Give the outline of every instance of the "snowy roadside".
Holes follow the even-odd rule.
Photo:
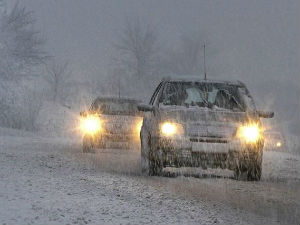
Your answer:
[[[253,209],[247,208],[243,202],[254,204],[266,211],[263,207],[271,207],[275,204],[283,203],[287,209],[298,206],[298,211],[292,211],[295,219],[299,218],[299,197],[292,187],[288,191],[285,187],[281,190],[273,178],[278,176],[271,172],[260,182],[239,182],[229,179],[199,179],[183,177],[174,178],[158,177],[140,177],[138,161],[139,157],[138,153],[85,155],[81,153],[78,142],[70,139],[40,137],[12,130],[6,131],[0,128],[0,220],[2,224],[163,224],[286,224],[287,215],[278,212],[276,207],[268,213],[259,213]],[[279,167],[277,173],[281,173],[283,179],[289,174],[290,166]],[[267,153],[267,168],[271,168],[273,159],[278,160],[281,156],[270,157]],[[293,166],[300,164],[292,161]],[[286,179],[292,179],[295,174]],[[293,160],[300,160],[292,156]],[[281,184],[286,181],[281,179]],[[286,192],[291,192],[282,196]]]

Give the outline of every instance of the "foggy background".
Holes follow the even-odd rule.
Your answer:
[[[206,42],[207,77],[213,79],[237,79],[243,81],[248,87],[256,102],[259,109],[274,110],[276,115],[272,125],[278,129],[298,138],[300,134],[300,77],[299,73],[300,33],[300,18],[299,13],[300,5],[298,0],[272,0],[242,1],[238,0],[220,1],[191,0],[187,1],[171,0],[160,1],[132,0],[123,1],[77,0],[21,0],[19,4],[33,11],[36,22],[34,26],[45,40],[45,49],[55,60],[56,64],[64,65],[68,75],[68,81],[64,87],[74,87],[68,94],[61,103],[77,113],[97,95],[118,95],[118,89],[119,83],[121,95],[147,100],[162,76],[179,73],[182,69],[183,75],[190,73],[203,78],[203,55],[202,44]],[[155,63],[147,65],[156,69],[144,75],[143,79],[135,82],[134,74],[119,62],[124,57],[122,52],[117,46],[122,38],[128,24],[137,24],[142,29],[149,27],[155,36],[157,45],[153,57]],[[189,58],[184,55],[184,43],[191,44],[191,51],[198,46],[196,61],[191,67],[173,70],[176,65],[176,59],[182,61]],[[50,86],[42,79],[27,79],[26,84],[39,93],[45,91]],[[47,70],[42,68],[34,72],[47,77]],[[15,1],[4,1],[8,10],[13,7]],[[48,110],[49,106],[41,109],[43,113]]]

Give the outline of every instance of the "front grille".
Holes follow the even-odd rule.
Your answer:
[[[207,129],[202,126],[195,124],[191,125],[189,125],[187,129],[187,133],[189,136],[196,137],[203,136],[207,135],[208,131],[207,133]]]
[[[213,143],[227,143],[229,142],[228,139],[220,138],[213,138],[205,137],[202,137],[198,138],[190,138],[190,141],[193,142],[198,142]]]
[[[123,133],[124,134],[128,133],[132,133],[133,129],[131,124],[125,124],[113,123],[109,123],[105,125],[105,129],[106,133],[111,134],[119,134]]]
[[[116,141],[130,141],[128,140],[132,139],[132,135],[117,134],[105,133],[107,134],[103,134],[102,137],[103,138],[107,140]]]

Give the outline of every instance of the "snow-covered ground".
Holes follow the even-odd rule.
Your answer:
[[[210,171],[205,171],[206,176],[199,176],[200,171],[188,171],[192,176],[162,177],[145,177],[140,175],[139,158],[139,151],[117,150],[109,150],[96,154],[82,154],[80,147],[80,140],[67,138],[41,137],[28,132],[23,132],[0,128],[0,224],[299,224],[300,218],[300,157],[286,153],[274,152],[265,152],[263,162],[263,177],[261,182],[242,182],[231,179],[232,173],[225,173],[224,175],[210,176]],[[181,169],[179,173],[183,174],[187,171]]]

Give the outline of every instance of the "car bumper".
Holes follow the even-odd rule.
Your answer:
[[[129,148],[133,146],[139,145],[140,140],[138,135],[136,134],[132,134],[114,133],[115,134],[110,133],[102,134],[104,133],[92,136],[85,136],[84,139],[90,142],[93,147],[98,148]]]
[[[189,138],[170,139],[158,137],[156,141],[164,166],[172,166],[179,167],[183,166],[192,167],[198,167],[223,168],[234,169],[237,165],[238,159],[243,158],[243,159],[248,157],[250,158],[256,155],[256,154],[260,154],[263,147],[263,142],[261,141],[254,145],[245,144],[241,141],[237,139],[217,139],[197,140]]]

